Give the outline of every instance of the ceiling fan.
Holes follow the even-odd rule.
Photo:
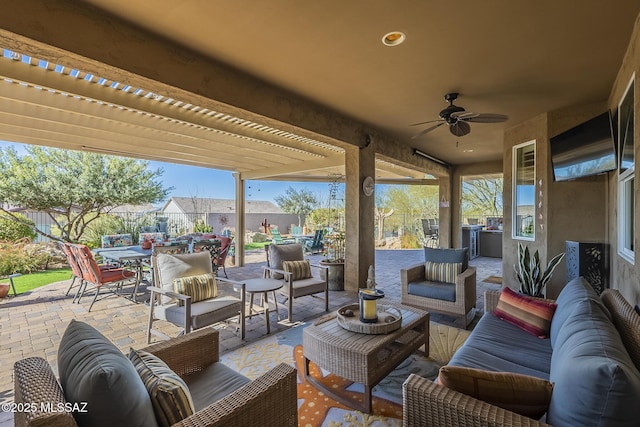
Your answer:
[[[459,137],[464,136],[470,133],[471,128],[468,122],[483,123],[499,123],[507,120],[508,116],[500,114],[480,113],[467,112],[464,108],[452,104],[457,98],[460,93],[448,93],[443,97],[450,105],[439,113],[439,119],[412,124],[411,126],[416,126],[431,123],[438,122],[438,123],[424,130],[412,137],[413,140],[435,129],[444,124],[448,124],[450,132],[454,135]]]

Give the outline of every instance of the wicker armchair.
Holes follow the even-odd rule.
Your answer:
[[[285,364],[280,364],[263,375],[238,389],[225,397],[213,403],[174,426],[256,426],[272,425],[283,426],[297,426],[297,374],[294,368]],[[15,414],[15,426],[62,426],[77,427],[76,422],[70,412],[56,412],[55,408],[65,407],[66,402],[63,391],[50,366],[43,358],[32,357],[16,362],[14,368],[15,390],[15,401],[18,405],[27,404],[36,409],[32,412],[19,412]],[[160,358],[175,372],[183,378],[206,369],[219,361],[219,332],[210,328],[206,328],[195,332],[152,345],[144,349]],[[47,406],[55,409],[49,411],[43,411]]]
[[[476,267],[466,267],[455,279],[455,284],[444,284],[428,282],[426,278],[425,264],[423,263],[401,270],[401,284],[402,290],[401,303],[428,311],[438,312],[450,315],[464,317],[464,328],[472,321],[475,315],[476,295]],[[444,288],[449,286],[455,291],[453,301],[443,298],[422,296],[411,291],[411,284],[424,284]],[[440,262],[451,255],[462,254],[462,258],[466,257],[467,252],[460,249],[442,249],[424,248],[427,262],[433,258],[436,253],[437,262]]]

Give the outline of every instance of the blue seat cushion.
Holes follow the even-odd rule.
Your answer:
[[[226,366],[222,363],[218,362],[210,365],[205,369],[196,373],[189,375],[184,378],[192,395],[195,411],[198,412],[215,402],[232,393],[241,387],[250,382],[248,378]]]
[[[501,372],[509,372],[532,376],[544,379],[549,379],[552,352],[549,339],[541,339],[530,334],[510,323],[500,319],[490,313],[485,313],[461,348],[454,355],[448,365],[480,369]]]
[[[407,292],[412,295],[447,301],[455,302],[456,298],[455,291],[455,285],[449,283],[427,281],[408,283]]]
[[[587,298],[579,301],[565,321],[558,334],[553,351],[549,381],[555,384],[547,416],[547,423],[558,427],[569,426],[605,426],[612,427],[638,425],[640,418],[640,406],[637,401],[640,394],[640,376],[624,346],[621,337],[609,319],[609,315],[597,301]]]

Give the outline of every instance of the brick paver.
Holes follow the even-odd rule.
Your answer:
[[[130,347],[139,348],[146,346],[146,327],[148,308],[144,303],[136,304],[125,298],[110,297],[96,303],[91,312],[87,311],[91,298],[84,298],[80,304],[72,304],[72,296],[64,296],[70,281],[64,281],[37,289],[29,293],[0,300],[0,402],[13,401],[13,376],[12,371],[14,362],[24,357],[37,356],[47,359],[57,374],[57,349],[64,330],[71,319],[83,321],[94,326],[124,352],[128,352]],[[376,281],[379,288],[385,291],[387,300],[400,301],[400,277],[399,270],[424,261],[423,250],[377,250],[376,255]],[[266,331],[262,315],[247,319],[246,340],[242,340],[236,335],[235,324],[221,324],[217,327],[221,333],[221,352],[229,351],[265,337]],[[264,251],[260,250],[247,253],[247,265],[241,268],[227,267],[229,279],[241,280],[261,276],[263,267],[266,263]],[[480,282],[491,275],[501,276],[502,266],[500,259],[478,258],[470,263],[478,268],[478,309],[482,308],[482,296],[485,289],[501,287]],[[322,300],[309,296],[294,300],[294,322],[307,322],[324,314]],[[339,291],[330,291],[330,311],[357,301],[355,292]],[[280,304],[281,322],[276,322],[275,313],[271,312],[272,334],[288,329],[286,304]],[[168,322],[157,321],[155,325],[169,336],[176,336],[180,330]],[[432,314],[432,321],[451,324],[455,319],[448,316]],[[11,421],[6,414],[0,414],[0,427]],[[138,301],[146,301],[149,297],[146,292],[138,297]],[[316,255],[308,258],[317,262],[322,256]]]

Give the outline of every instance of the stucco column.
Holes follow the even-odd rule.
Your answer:
[[[345,213],[346,231],[345,290],[356,291],[360,288],[365,287],[369,265],[374,265],[375,257],[375,245],[374,234],[375,216],[374,212],[375,202],[375,193],[369,196],[365,195],[362,190],[362,184],[366,176],[375,177],[375,152],[372,145],[361,149],[357,148],[347,149],[345,153],[346,187]]]
[[[235,265],[239,267],[244,266],[244,260],[245,256],[244,252],[245,230],[245,195],[244,180],[241,178],[239,173],[234,173],[235,183],[236,224],[235,251],[236,261]]]
[[[445,177],[439,177],[439,246],[443,248],[450,248],[452,243],[451,234],[452,236],[452,209],[453,203],[452,196],[452,175]]]

